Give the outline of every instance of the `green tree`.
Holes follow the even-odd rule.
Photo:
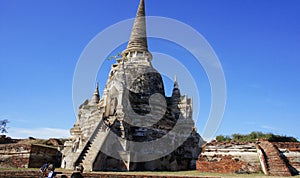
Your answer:
[[[231,140],[230,136],[228,136],[218,135],[217,137],[216,135],[216,140],[220,142],[227,142],[231,141]]]
[[[232,134],[231,138],[230,136],[228,136],[218,135],[216,138],[217,141],[224,142],[228,141],[245,142],[254,142],[258,139],[265,139],[271,142],[298,142],[298,140],[296,138],[288,136],[275,135],[271,133],[264,133],[255,131],[248,134],[240,134],[238,133]]]
[[[232,134],[232,140],[235,141],[240,141],[240,142],[244,140],[243,137],[244,139],[244,135],[236,133],[237,134]]]

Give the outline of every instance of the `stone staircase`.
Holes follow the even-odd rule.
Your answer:
[[[292,176],[287,164],[286,163],[280,155],[280,153],[278,149],[270,142],[266,141],[262,141],[259,145],[263,152],[263,154],[265,158],[264,160],[266,165],[267,173],[272,176],[281,176],[279,177],[286,176]]]
[[[82,164],[84,166],[84,170],[87,171],[92,171],[93,165],[94,162],[104,142],[106,137],[111,129],[107,128],[103,129],[102,126],[102,121],[101,121],[90,138],[87,142],[84,148],[76,162],[76,165]]]
[[[96,139],[95,137],[95,141],[91,144],[90,148],[87,153],[85,157],[82,159],[82,163],[84,166],[86,170],[88,170],[92,171],[92,167],[93,163],[95,160],[103,144],[108,133],[109,132],[100,132],[102,133],[98,133]]]

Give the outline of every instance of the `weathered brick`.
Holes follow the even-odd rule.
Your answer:
[[[22,168],[35,167],[39,167],[46,161],[54,163],[56,154],[59,151],[55,148],[45,146],[30,144],[21,144],[15,143],[17,144],[4,144],[0,145],[0,167],[3,168]]]

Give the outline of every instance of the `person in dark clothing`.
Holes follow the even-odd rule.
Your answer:
[[[38,177],[43,178],[47,176],[47,169],[49,164],[47,163],[46,163],[42,165],[39,171],[40,172],[40,176]]]
[[[78,165],[80,166],[76,166],[76,171],[72,173],[71,177],[69,178],[84,178],[82,175],[83,169],[84,169],[82,165]]]

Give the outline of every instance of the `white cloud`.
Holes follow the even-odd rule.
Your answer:
[[[8,131],[7,136],[13,138],[26,138],[31,137],[44,139],[53,138],[68,138],[70,134],[69,135],[69,130],[64,129],[52,128],[34,128],[30,129],[26,128],[8,128]]]
[[[267,125],[263,125],[259,126],[263,129],[265,129],[271,131],[281,131],[281,129],[271,126]]]

